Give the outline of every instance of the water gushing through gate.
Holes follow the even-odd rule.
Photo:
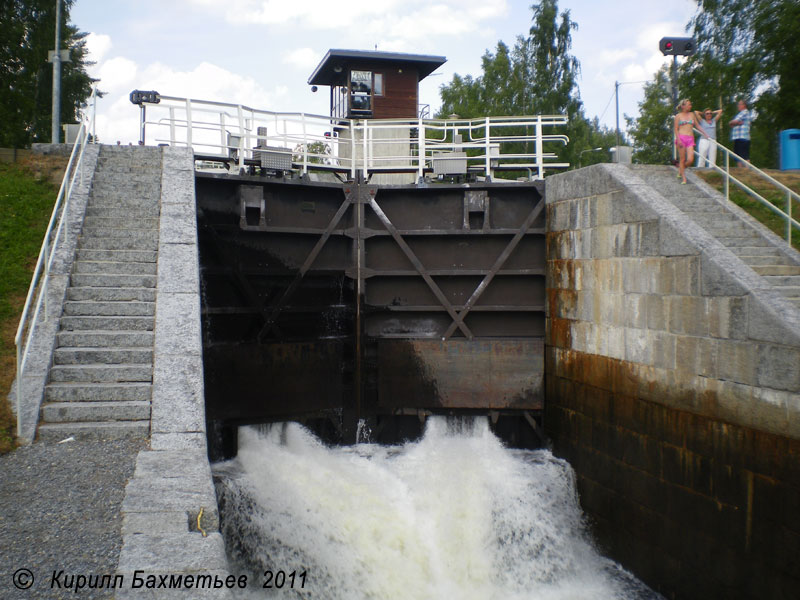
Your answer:
[[[307,573],[301,590],[299,578],[292,589],[273,590],[281,597],[340,599],[478,600],[551,599],[642,599],[659,597],[595,550],[585,530],[570,466],[545,451],[518,451],[505,448],[491,432],[485,419],[429,418],[424,438],[401,446],[362,444],[349,447],[327,447],[297,423],[241,429],[238,458],[214,467],[224,531],[232,570],[261,575],[266,570]]]

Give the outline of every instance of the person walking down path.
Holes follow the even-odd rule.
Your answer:
[[[699,137],[697,154],[698,156],[697,167],[712,167],[716,165],[716,125],[723,111],[721,108],[713,112],[709,107],[702,112],[695,111],[698,121],[699,129],[702,135]]]
[[[692,110],[692,104],[690,100],[684,98],[679,105],[679,111],[674,118],[674,130],[679,166],[679,175],[682,184],[686,184],[685,169],[693,163],[693,151],[695,144],[693,132],[694,127],[699,125],[696,115]]]
[[[738,114],[730,121],[731,131],[731,137],[734,147],[734,153],[749,163],[750,161],[750,130],[752,119],[752,114],[748,109],[745,101],[740,99],[737,104]],[[744,163],[740,162],[738,166],[744,166]]]

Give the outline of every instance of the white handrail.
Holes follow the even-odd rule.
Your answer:
[[[366,176],[378,172],[416,172],[420,177],[434,169],[434,160],[449,152],[462,152],[469,171],[491,177],[496,169],[527,171],[538,179],[543,178],[545,169],[564,168],[569,164],[552,162],[556,153],[544,150],[544,144],[567,144],[569,139],[563,134],[543,134],[543,127],[565,125],[568,119],[564,115],[503,116],[474,119],[382,119],[362,120],[298,113],[280,113],[255,109],[242,105],[159,95],[159,103],[147,103],[148,131],[155,131],[155,142],[192,147],[198,157],[228,160],[236,150],[236,168],[257,162],[258,152],[274,151],[291,153],[299,148],[295,167],[304,173],[311,169],[336,170],[354,177],[360,172]],[[310,152],[313,143],[325,143],[338,135],[338,141],[331,155]],[[267,134],[260,147],[251,147],[258,127],[266,127]],[[453,134],[465,134],[464,143],[455,144]],[[235,146],[227,142],[228,134],[237,141]]]
[[[786,240],[791,246],[791,236],[792,226],[800,230],[800,223],[792,217],[792,200],[800,201],[800,195],[733,152],[712,138],[707,138],[709,143],[725,154],[725,168],[723,169],[705,159],[705,162],[724,177],[724,193],[726,202],[730,202],[730,183],[733,183],[745,192],[758,200],[762,204],[777,214],[786,219]],[[731,174],[730,169],[730,161],[731,157],[786,194],[787,199],[785,212]],[[698,134],[703,135],[701,131],[694,129]]]
[[[43,303],[46,321],[48,317],[47,290],[52,265],[62,232],[64,236],[64,243],[68,240],[69,231],[66,222],[69,212],[72,191],[79,171],[83,182],[83,155],[90,137],[95,144],[94,128],[96,95],[97,91],[94,87],[89,99],[92,103],[91,117],[83,120],[71,152],[70,156],[47,228],[15,336],[16,356],[16,393],[17,435],[22,436],[22,416],[21,405],[23,393],[22,381],[29,348]],[[28,318],[31,309],[33,313],[30,324]]]

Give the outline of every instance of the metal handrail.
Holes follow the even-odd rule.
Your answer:
[[[21,404],[23,393],[22,381],[30,345],[42,306],[44,304],[45,322],[48,318],[47,293],[51,269],[62,232],[66,243],[69,233],[66,223],[75,180],[79,172],[83,184],[83,156],[91,134],[92,144],[96,139],[93,133],[94,129],[97,91],[94,87],[89,99],[92,103],[91,115],[88,120],[83,119],[65,171],[39,254],[14,340],[16,348],[16,393],[17,435],[22,436],[22,417]],[[33,309],[30,324],[27,318]]]
[[[334,170],[354,177],[360,172],[366,176],[378,172],[416,172],[419,178],[432,169],[433,160],[448,152],[465,152],[469,170],[490,177],[496,168],[526,170],[535,173],[537,179],[543,178],[545,169],[564,168],[569,164],[552,162],[556,153],[544,151],[544,144],[567,144],[567,135],[543,134],[543,127],[565,125],[568,119],[564,115],[509,116],[474,119],[384,119],[362,120],[298,113],[280,113],[255,109],[242,105],[159,95],[158,103],[146,103],[148,120],[141,129],[156,128],[155,142],[190,146],[201,158],[223,158],[235,163],[239,170],[245,166],[245,161],[255,159],[261,151],[281,151],[293,154],[294,162],[304,174],[310,169]],[[464,134],[464,143],[456,143],[454,134]],[[311,150],[321,145],[327,150],[321,153]],[[260,127],[266,128],[267,136],[256,133]],[[528,144],[528,150],[511,147]]]
[[[731,182],[748,194],[755,198],[762,204],[780,216],[786,219],[786,240],[791,246],[791,237],[792,227],[800,229],[800,223],[792,217],[792,200],[800,201],[800,195],[775,179],[715,140],[707,137],[710,143],[719,150],[723,151],[725,155],[725,169],[721,168],[715,164],[711,165],[709,160],[705,159],[705,163],[724,176],[724,189],[726,202],[730,202],[730,186]],[[786,211],[782,210],[757,192],[739,180],[730,173],[730,161],[731,157],[786,194]],[[694,131],[703,136],[704,134],[694,127]]]

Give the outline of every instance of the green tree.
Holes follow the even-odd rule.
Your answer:
[[[638,118],[625,117],[628,125],[628,131],[633,143],[633,161],[637,163],[654,164],[665,164],[671,162],[672,156],[672,132],[674,112],[672,108],[672,101],[669,89],[669,65],[664,65],[655,75],[653,81],[646,83],[644,87],[644,98],[639,104],[640,112]]]
[[[487,51],[482,58],[482,74],[475,78],[455,75],[452,81],[440,87],[442,103],[438,116],[444,118],[452,114],[467,118],[495,115],[557,115],[564,114],[569,118],[565,133],[570,137],[570,144],[557,149],[559,160],[577,165],[583,149],[591,148],[602,139],[603,133],[596,122],[590,122],[585,118],[577,84],[580,68],[579,61],[571,55],[572,33],[579,26],[571,19],[569,9],[559,13],[557,0],[544,0],[532,6],[532,23],[528,36],[518,36],[513,49],[499,41],[494,53]]]
[[[781,129],[800,126],[800,73],[796,67],[800,62],[800,4],[795,0],[698,0],[698,10],[689,25],[698,44],[698,53],[687,61],[681,76],[681,88],[690,89],[692,99],[705,105],[725,108],[719,140],[727,142],[728,122],[735,115],[735,100],[740,97],[747,99],[758,115],[752,126],[752,157],[754,162],[763,166],[774,167],[777,160],[777,136]]]
[[[0,5],[0,79],[3,83],[0,92],[0,146],[11,147],[25,147],[34,142],[48,142],[51,138],[52,106],[52,66],[48,61],[48,51],[54,49],[56,0],[4,0]],[[76,122],[91,92],[92,80],[85,70],[91,63],[87,61],[86,34],[69,24],[69,11],[75,0],[62,0],[61,23],[62,49],[69,50],[70,62],[62,63],[61,90],[61,123]]]

